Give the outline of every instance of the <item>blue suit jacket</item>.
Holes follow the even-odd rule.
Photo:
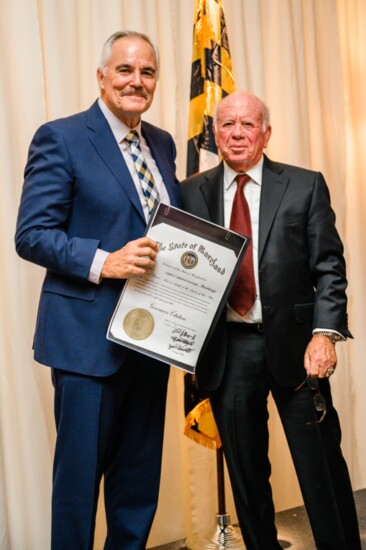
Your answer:
[[[52,367],[85,374],[101,376],[112,374],[122,363],[127,349],[106,340],[106,334],[109,321],[123,286],[123,281],[104,279],[99,286],[89,282],[87,278],[97,247],[112,252],[144,234],[146,223],[135,186],[108,123],[96,102],[87,111],[43,125],[36,133],[30,147],[16,231],[16,245],[18,254],[23,258],[42,266],[47,270],[41,294],[34,341],[35,359],[39,362]],[[175,175],[175,146],[170,134],[143,121],[142,131],[160,171],[169,194],[172,205],[179,206],[179,189]]]

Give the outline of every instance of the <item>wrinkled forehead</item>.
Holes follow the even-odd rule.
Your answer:
[[[235,95],[233,96],[229,96],[223,100],[218,106],[217,111],[217,119],[219,122],[227,119],[239,120],[246,119],[250,119],[262,122],[264,114],[263,104],[255,97],[248,95]]]

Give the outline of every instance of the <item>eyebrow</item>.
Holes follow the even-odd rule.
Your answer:
[[[133,69],[135,68],[131,65],[127,63],[121,63],[123,64],[118,64],[115,68],[115,70],[118,70],[123,68],[128,69]],[[153,66],[148,65],[141,68],[140,67],[140,71],[148,70],[149,71],[156,73],[157,71],[157,69]]]

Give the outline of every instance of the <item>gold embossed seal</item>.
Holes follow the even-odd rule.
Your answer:
[[[188,269],[192,269],[196,267],[198,263],[198,257],[196,253],[192,251],[187,251],[182,254],[181,259],[181,264],[184,268]]]
[[[154,319],[151,313],[144,309],[140,308],[136,308],[129,311],[125,316],[123,322],[123,326],[124,330],[129,337],[135,340],[143,340],[147,338],[152,332],[154,328]]]

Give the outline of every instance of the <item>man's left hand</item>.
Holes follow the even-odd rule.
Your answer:
[[[337,363],[337,355],[335,350],[335,346],[327,336],[314,334],[312,339],[308,345],[305,352],[304,365],[306,371],[310,377],[321,378],[325,378],[330,376],[329,369],[335,370]]]

